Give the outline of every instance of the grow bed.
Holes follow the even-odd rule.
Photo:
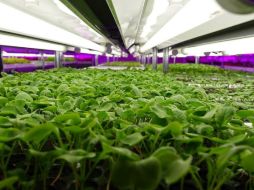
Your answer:
[[[221,68],[232,70],[239,71],[251,72],[254,73],[254,66],[252,67],[247,67],[233,66],[225,66]]]
[[[96,66],[90,67],[90,69],[94,69],[105,70],[128,70],[126,69],[133,70],[143,70],[146,68],[142,67],[133,67],[119,66],[112,66],[98,65],[100,66]]]
[[[167,75],[152,71],[121,71],[79,70],[63,68],[9,76],[5,75],[0,81],[0,149],[1,153],[0,162],[0,189],[56,189],[67,190],[72,189],[89,190],[108,189],[112,190],[133,189],[145,190],[188,189],[208,190],[223,189],[253,189],[254,129],[246,125],[254,122],[253,89],[253,75],[227,71],[207,66],[171,65],[171,72]],[[233,84],[242,84],[241,89],[222,88],[215,92],[208,92],[202,87],[190,86],[189,83],[208,84],[214,83],[218,85]],[[234,99],[236,95],[242,99]],[[218,102],[218,98],[224,99]]]
[[[39,69],[45,69],[45,70],[54,68],[55,67],[55,63],[51,62],[52,63],[46,62],[43,68],[43,65],[35,64],[31,63],[27,64],[24,63],[20,64],[4,64],[4,68],[3,71],[7,73],[18,72],[31,72],[35,71]],[[84,68],[88,67],[92,65],[91,63],[77,62],[66,62],[68,63],[63,63],[64,68],[65,67],[80,68]]]
[[[63,63],[64,68],[65,67],[68,67],[77,68],[77,69],[89,67],[93,65],[93,63],[89,62],[65,62],[67,63]]]
[[[141,63],[139,62],[109,62],[102,65],[103,66],[108,66],[115,67],[113,66],[120,67],[142,67]]]

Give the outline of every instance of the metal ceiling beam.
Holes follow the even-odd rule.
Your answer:
[[[254,36],[254,21],[249,21],[251,22],[248,22],[238,25],[222,30],[206,35],[196,38],[177,44],[171,47],[174,49],[191,46],[197,46],[203,44],[216,42],[221,41],[230,40],[239,38],[243,38],[247,37]]]

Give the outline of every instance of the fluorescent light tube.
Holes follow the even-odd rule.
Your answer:
[[[156,24],[158,17],[162,15],[167,9],[169,5],[169,1],[167,0],[154,0],[154,2],[152,10],[147,19],[146,24],[145,24],[142,32],[141,37],[145,38],[152,30],[152,26]]]
[[[102,55],[103,53],[102,52],[94,51],[82,48],[81,47],[80,53],[90,54],[97,55]]]
[[[105,48],[104,47],[70,32],[56,26],[38,18],[33,16],[14,8],[3,3],[0,3],[0,18],[2,18],[0,24],[0,30],[14,33],[33,37],[42,39],[73,46],[83,48],[87,48],[99,51],[104,52]]]
[[[3,51],[3,54],[2,55],[6,57],[41,57],[41,54],[40,53],[38,54],[20,53],[10,53]],[[53,54],[44,54],[43,52],[43,56],[46,57],[55,57],[55,55]],[[64,57],[75,57],[72,55],[64,55]]]
[[[216,52],[221,51],[231,55],[240,54],[249,54],[254,53],[254,37],[248,37],[250,38],[234,39],[236,40],[225,41],[207,44],[202,45],[193,47],[188,47],[183,50],[183,51],[189,55],[204,55],[204,52]]]
[[[112,50],[112,54],[115,55],[116,55],[120,56],[121,54],[121,53],[115,50]]]
[[[214,14],[214,13],[222,10],[220,6],[214,1],[216,0],[190,0],[171,20],[167,23],[145,44],[141,47],[141,52],[145,52],[150,49],[160,44],[173,38],[190,30],[208,21],[214,17],[210,16]]]
[[[0,45],[9,46],[21,47],[32,48],[47,50],[62,51],[66,51],[66,47],[65,46],[52,43],[50,43],[38,40],[26,38],[24,37],[18,37],[10,35],[2,34],[0,34]]]

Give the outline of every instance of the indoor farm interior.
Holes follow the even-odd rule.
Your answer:
[[[0,190],[254,190],[254,26],[254,1],[250,0],[77,0],[0,0],[0,106]]]

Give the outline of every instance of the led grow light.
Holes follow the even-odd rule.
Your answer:
[[[218,13],[222,10],[220,6],[214,1],[216,0],[190,0],[169,22],[162,27],[160,31],[153,36],[145,45],[141,47],[141,52],[145,52],[150,49],[164,42],[177,36],[198,26],[208,21],[214,17],[214,13]]]
[[[91,28],[83,21],[75,14],[63,3],[59,0],[53,0],[53,1],[61,11],[77,19],[81,25],[82,25],[91,32],[97,36],[97,39],[104,38],[101,35]]]
[[[217,52],[219,51],[224,52],[231,55],[240,54],[249,54],[254,53],[254,37],[248,37],[250,38],[234,39],[236,40],[225,41],[208,44],[206,44],[194,47],[185,48],[183,51],[188,54],[191,55],[199,55],[204,53],[205,52]]]
[[[106,54],[107,57],[113,57],[113,55],[111,54]]]
[[[30,39],[29,38],[13,36],[4,34],[0,34],[0,45],[10,46],[21,47],[33,48],[47,50],[61,51],[65,51],[66,49],[66,47],[65,46],[52,43],[50,43],[38,40]]]
[[[87,49],[81,48],[80,51],[80,53],[90,54],[97,55],[102,55],[103,53],[102,52],[94,51]]]
[[[2,55],[6,57],[39,57],[42,55],[38,54],[30,54],[24,53],[26,54],[22,53],[8,53],[4,51],[3,51]]]
[[[41,57],[41,54],[37,54],[21,53],[10,53],[3,51],[2,55],[5,57]],[[55,57],[55,55],[53,54],[47,54],[43,53],[43,56],[46,57]],[[75,57],[72,55],[63,55],[66,57]]]
[[[5,19],[1,19],[0,26],[0,30],[19,34],[38,38],[51,41],[69,45],[72,45],[76,47],[87,48],[103,52],[105,49],[104,47],[93,42],[83,38],[73,33],[67,31],[52,24],[45,22],[45,21],[28,14],[3,3],[0,3],[0,17]]]
[[[121,56],[121,53],[120,52],[116,50],[112,50],[112,54],[114,55]]]
[[[141,37],[145,38],[152,30],[152,26],[156,24],[158,17],[164,13],[167,9],[169,5],[169,1],[167,0],[154,0],[153,8],[151,13],[150,14],[147,19],[147,21],[143,29],[143,31],[141,35]]]
[[[35,7],[39,5],[39,1],[37,0],[25,0],[25,6],[31,8]]]

